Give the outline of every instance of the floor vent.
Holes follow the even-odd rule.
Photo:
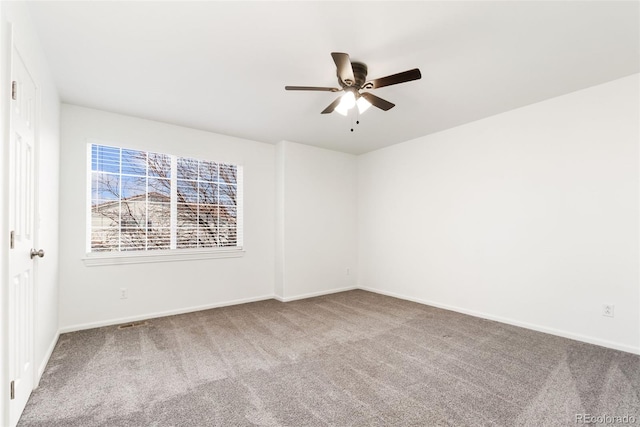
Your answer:
[[[150,323],[147,321],[136,321],[138,322],[134,322],[120,325],[116,328],[121,329],[127,329],[142,326],[148,325]]]

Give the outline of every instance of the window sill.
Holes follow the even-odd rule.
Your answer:
[[[89,253],[82,259],[85,265],[90,267],[95,266],[116,265],[183,261],[223,258],[230,258],[243,257],[245,252],[242,248],[232,248],[234,249],[196,250],[173,250],[133,253],[132,252],[120,253]]]

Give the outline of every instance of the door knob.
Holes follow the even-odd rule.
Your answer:
[[[41,258],[44,257],[45,254],[43,249],[38,250],[34,249],[31,249],[30,254],[31,259],[32,259],[37,256]]]

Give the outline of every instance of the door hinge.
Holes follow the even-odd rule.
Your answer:
[[[17,100],[17,81],[12,81],[12,86],[11,90],[12,98],[13,100]]]
[[[16,399],[15,398],[15,381],[12,380],[10,384],[10,400]]]
[[[15,243],[15,231],[12,230],[10,233],[10,249],[14,249]]]

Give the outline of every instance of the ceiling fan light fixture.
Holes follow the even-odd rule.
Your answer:
[[[368,100],[361,96],[360,96],[357,101],[357,106],[360,114],[362,114],[372,105]]]
[[[344,116],[347,116],[348,114],[349,109],[345,108],[341,102],[339,105],[335,107],[334,111]]]
[[[356,105],[355,95],[353,91],[347,91],[340,99],[340,103],[335,107],[335,111],[344,116],[348,115],[348,111]]]
[[[355,94],[351,91],[346,91],[346,93],[342,96],[341,101],[339,105],[340,106],[347,110],[348,110],[354,107],[356,103]]]

